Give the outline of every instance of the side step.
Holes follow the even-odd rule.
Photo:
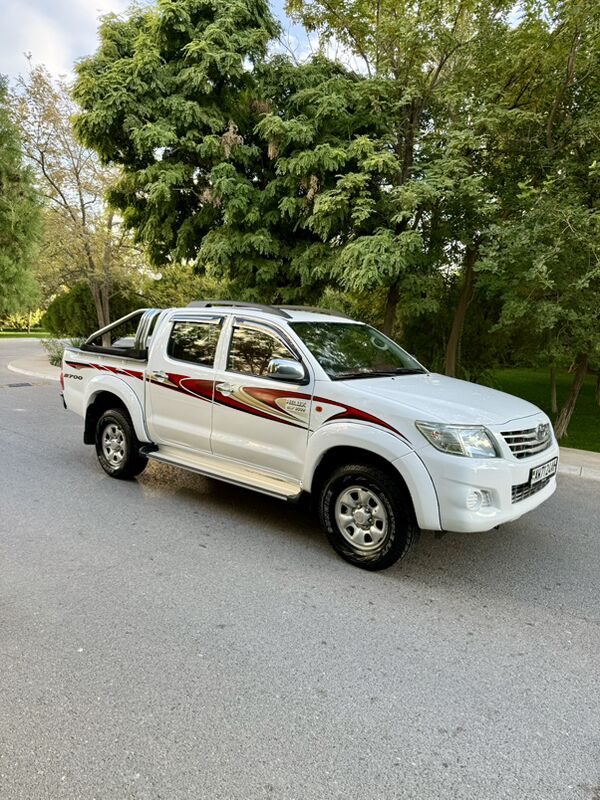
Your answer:
[[[271,496],[290,501],[297,501],[302,494],[302,487],[300,482],[290,480],[272,473],[267,473],[252,468],[239,462],[196,453],[192,455],[170,447],[158,447],[154,445],[145,445],[140,448],[140,453],[150,459],[243,487]]]

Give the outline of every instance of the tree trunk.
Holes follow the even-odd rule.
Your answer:
[[[96,311],[97,318],[99,329],[104,327],[109,324],[110,320],[106,313],[106,308],[103,296],[103,286],[98,284],[97,280],[90,280],[89,284]],[[102,345],[106,347],[110,346],[111,343],[110,334],[104,334],[102,341]]]
[[[550,380],[551,384],[550,391],[550,395],[551,413],[556,414],[558,413],[557,392],[557,369],[555,364],[552,364],[550,372]]]
[[[475,274],[474,267],[478,254],[478,245],[469,245],[465,251],[464,262],[465,275],[447,345],[445,367],[445,374],[451,377],[455,377],[458,364],[458,350],[468,309],[474,299],[475,283]]]
[[[111,322],[110,305],[110,285],[106,279],[102,282],[100,289],[100,301],[102,305],[103,312],[103,316],[106,321],[105,324],[107,325]]]
[[[87,242],[87,248],[89,268],[88,283],[94,302],[99,329],[104,327],[111,322],[110,311],[111,274],[112,260],[112,235],[114,215],[109,213],[106,223],[105,239],[101,266],[96,264],[92,256],[91,249]],[[111,334],[104,334],[102,338],[102,345],[108,348],[111,344]]]
[[[396,318],[396,314],[399,301],[399,291],[398,282],[395,282],[390,286],[387,297],[383,327],[382,329],[384,334],[391,337],[393,333]]]
[[[588,367],[588,358],[587,354],[580,354],[577,358],[575,364],[575,375],[566,401],[555,423],[554,427],[556,436],[559,440],[566,436],[568,427],[577,402],[578,397],[586,376]]]
[[[113,232],[114,216],[112,212],[109,212],[106,223],[106,236],[103,257],[103,281],[101,289],[101,298],[105,317],[108,325],[111,320],[110,307],[110,299],[112,288],[112,280],[113,240]]]

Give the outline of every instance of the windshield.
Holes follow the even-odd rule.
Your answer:
[[[411,356],[396,344],[373,327],[363,324],[339,322],[292,322],[291,326],[301,338],[332,380],[425,373],[423,367]]]

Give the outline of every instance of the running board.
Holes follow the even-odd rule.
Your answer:
[[[208,456],[196,454],[187,459],[178,451],[173,448],[162,447],[158,448],[154,445],[140,447],[140,453],[150,459],[169,465],[181,468],[206,476],[281,499],[292,501],[298,500],[302,494],[302,488],[299,482],[292,481],[279,476],[258,471],[243,465],[238,462],[227,461]]]

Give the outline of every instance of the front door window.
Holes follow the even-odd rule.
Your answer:
[[[249,375],[267,377],[267,370],[269,362],[273,359],[290,359],[297,360],[295,356],[277,335],[266,330],[260,329],[245,325],[239,325],[234,328],[230,345],[227,364],[227,370],[233,372]]]

